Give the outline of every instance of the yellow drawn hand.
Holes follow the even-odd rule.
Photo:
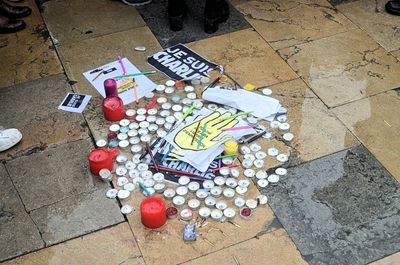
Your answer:
[[[185,127],[179,132],[176,135],[174,141],[180,148],[190,150],[203,150],[208,148],[226,139],[232,137],[228,135],[223,136],[221,139],[215,140],[224,132],[221,129],[234,127],[239,121],[235,119],[231,119],[220,121],[220,118],[231,116],[231,112],[227,112],[222,115],[218,112],[215,112],[210,115],[204,118]],[[198,144],[205,122],[207,125],[199,147]],[[193,144],[192,143],[193,136],[199,123],[201,123],[194,139]]]

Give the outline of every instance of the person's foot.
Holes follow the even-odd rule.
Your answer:
[[[1,15],[0,16],[0,34],[9,33],[13,33],[21,30],[25,28],[26,26],[25,22],[21,20],[17,20],[11,19],[5,16]]]
[[[12,6],[8,4],[2,0],[0,0],[0,14],[9,18],[20,18],[25,17],[31,14],[32,10],[28,7],[24,6]]]
[[[204,13],[204,29],[206,33],[210,34],[214,33],[218,30],[219,24],[224,22],[228,19],[229,15],[229,4],[225,1],[227,0],[206,0],[206,3]]]
[[[171,30],[174,31],[178,31],[182,30],[184,17],[186,16],[187,8],[186,4],[184,0],[168,0],[168,6],[167,8],[169,21]]]
[[[388,1],[385,6],[386,11],[391,14],[395,15],[400,16],[400,1],[392,0],[394,1]]]
[[[15,145],[22,139],[22,135],[18,129],[11,128],[13,129],[0,130],[0,152],[7,150]]]
[[[151,0],[121,0],[123,3],[131,6],[139,6],[151,3],[153,1]]]

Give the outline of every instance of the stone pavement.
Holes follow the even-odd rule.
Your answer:
[[[0,56],[3,66],[0,75],[0,126],[18,128],[24,137],[17,146],[0,154],[0,260],[7,264],[283,264],[400,264],[400,141],[398,136],[400,117],[397,113],[400,106],[400,18],[384,13],[384,0],[329,1],[319,0],[277,1],[259,1],[231,0],[231,17],[215,34],[207,35],[202,31],[201,2],[195,5],[183,32],[175,33],[170,31],[164,14],[166,1],[158,1],[136,9],[112,0],[55,0],[43,1],[25,0],[21,5],[29,5],[34,11],[26,20],[27,29],[14,34],[0,35]],[[223,66],[241,84],[251,83],[257,87],[268,87],[288,111],[289,122],[295,138],[290,144],[285,144],[277,137],[261,145],[282,149],[291,159],[284,165],[289,171],[278,185],[257,190],[253,184],[249,194],[267,194],[270,206],[259,208],[251,220],[233,219],[237,225],[214,223],[193,245],[182,241],[182,222],[169,222],[158,230],[145,229],[141,224],[138,208],[142,195],[136,191],[129,202],[137,209],[125,218],[120,212],[120,205],[127,203],[108,199],[103,195],[110,186],[89,173],[87,154],[95,148],[94,142],[104,136],[110,123],[104,120],[101,108],[101,97],[83,76],[82,72],[115,60],[119,55],[127,58],[142,71],[152,70],[145,58],[161,49],[181,42],[204,57]],[[66,93],[71,91],[93,95],[83,115],[56,110]],[[149,76],[155,83],[163,83],[166,77],[161,74]],[[275,162],[267,161],[269,174],[279,165]],[[135,46],[146,46],[146,52],[133,51]]]

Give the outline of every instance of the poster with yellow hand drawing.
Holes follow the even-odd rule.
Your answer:
[[[184,123],[180,125],[165,137],[166,142],[167,141],[175,147],[173,151],[170,155],[188,163],[197,169],[203,172],[206,171],[210,164],[216,156],[223,152],[224,148],[223,143],[228,140],[232,139],[236,140],[247,134],[253,134],[257,132],[252,128],[238,130],[222,131],[222,129],[248,125],[240,116],[233,119],[223,119],[232,115],[232,114],[226,110],[220,109],[216,111],[212,111],[207,109],[203,109],[190,118]]]

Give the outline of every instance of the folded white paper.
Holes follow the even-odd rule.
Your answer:
[[[232,107],[238,109],[242,111],[253,111],[252,115],[258,118],[263,119],[270,121],[274,119],[275,115],[272,115],[278,112],[281,106],[279,100],[252,92],[242,89],[235,90],[231,90],[224,88],[216,88],[212,87],[214,88],[209,88],[203,92],[203,99]]]

